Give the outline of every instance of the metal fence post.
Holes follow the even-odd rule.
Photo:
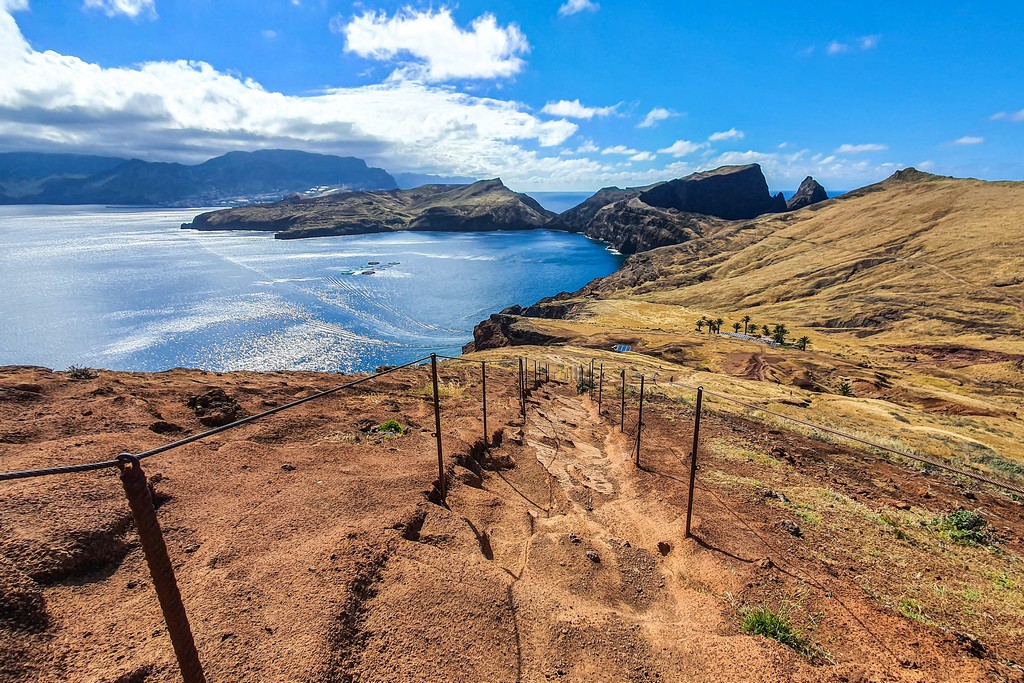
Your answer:
[[[623,368],[620,372],[621,376],[621,389],[620,412],[620,432],[624,434],[624,424],[625,402],[625,393],[626,389],[625,378],[626,371]]]
[[[483,438],[484,446],[487,447],[488,443],[487,416],[487,405],[486,382],[486,363],[481,360],[481,373],[482,395],[483,434]]]
[[[120,477],[132,514],[182,676],[185,683],[205,683],[206,679],[196,648],[188,620],[156,514],[150,489],[138,458],[130,454],[119,455]]]
[[[591,359],[590,366],[590,379],[589,386],[590,390],[589,393],[591,400],[593,400],[595,388],[594,375],[594,367],[595,363],[594,359]]]
[[[691,538],[691,524],[695,479],[695,475],[697,467],[697,460],[702,404],[703,388],[698,386],[697,391],[692,449],[691,456],[689,484],[689,489],[685,527],[685,538]]]
[[[446,500],[447,488],[446,479],[444,469],[441,428],[440,409],[438,379],[436,354],[432,353],[431,358],[432,378],[435,419],[435,432],[438,461],[438,477],[440,489],[441,500]]]
[[[636,454],[635,463],[638,468],[640,464],[641,436],[643,427],[643,409],[645,376],[642,373],[641,377],[639,401],[638,421],[636,443]]]
[[[600,418],[601,412],[602,401],[603,395],[603,361],[600,366],[600,376],[598,390],[598,414]]]
[[[519,371],[521,415],[524,423],[526,422],[526,391],[525,384],[526,380],[524,370],[523,358],[519,357]]]

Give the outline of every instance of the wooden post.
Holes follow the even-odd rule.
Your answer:
[[[636,456],[635,463],[638,468],[640,464],[641,436],[643,427],[643,409],[645,376],[642,373],[641,378],[639,404],[638,419],[636,443]]]
[[[488,444],[487,415],[487,405],[486,382],[486,363],[482,360],[481,363],[482,402],[483,426],[483,443],[486,448]]]
[[[444,468],[442,443],[440,411],[438,379],[437,368],[437,359],[436,354],[432,353],[431,358],[433,395],[435,418],[435,433],[438,462],[438,477],[441,499],[446,501],[447,486]]]
[[[688,538],[692,537],[691,530],[691,525],[695,479],[695,475],[697,467],[697,460],[700,424],[702,409],[702,402],[703,388],[698,386],[695,413],[693,440],[691,455],[689,485],[689,489],[685,527],[685,537]]]
[[[187,683],[205,683],[206,678],[198,656],[190,626],[176,581],[172,566],[157,518],[149,485],[138,458],[130,454],[123,454],[117,458],[120,462],[120,477],[132,514],[178,663],[183,680]]]
[[[620,371],[621,377],[621,390],[620,413],[620,432],[624,434],[624,423],[625,401],[625,392],[626,388],[625,379],[625,369]]]
[[[603,393],[603,361],[600,365],[600,375],[598,393],[598,414],[600,418],[601,412]]]

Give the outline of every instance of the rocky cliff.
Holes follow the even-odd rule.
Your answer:
[[[827,200],[829,198],[825,188],[810,176],[807,176],[801,183],[797,191],[786,204],[787,210],[795,210]]]
[[[763,214],[784,212],[789,209],[781,193],[771,195],[759,164],[741,166],[727,166],[644,187],[622,189],[615,187],[604,188],[581,204],[560,214],[549,223],[550,228],[583,233],[592,238],[607,241],[623,253],[630,254],[662,246],[680,243],[701,235],[707,225],[723,221],[747,220]],[[815,188],[821,188],[812,178],[804,182],[805,195],[799,201],[811,203],[819,200]]]
[[[348,235],[409,230],[444,231],[464,231],[538,228],[545,225],[554,215],[528,196],[510,191],[498,178],[465,185],[428,185],[410,190],[375,191],[341,193],[312,198],[293,198],[286,201],[228,209],[201,214],[181,227],[202,230],[251,230],[274,231],[278,239],[287,239],[334,235]]]

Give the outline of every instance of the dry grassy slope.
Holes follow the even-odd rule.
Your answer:
[[[597,289],[601,298],[638,298],[645,301],[710,308],[723,312],[774,318],[809,327],[862,328],[862,332],[947,337],[951,331],[1011,336],[1003,341],[1024,349],[1017,331],[1024,328],[1024,241],[1020,240],[1024,218],[1024,183],[952,179],[911,172],[909,179],[893,178],[823,204],[791,214],[765,216],[696,244],[659,249],[648,256],[658,280],[630,287],[629,269]]]
[[[619,358],[618,363],[696,382],[812,420],[973,465],[1000,475],[1024,474],[1024,365],[1024,313],[1020,302],[1024,294],[1024,183],[968,181],[905,171],[883,182],[798,212],[710,226],[705,238],[632,256],[623,269],[577,293],[583,311],[570,320],[517,319],[513,328],[568,339],[583,360],[616,343],[632,344],[644,357]],[[807,335],[812,349],[806,353],[695,332],[694,321],[702,315],[724,318],[723,331],[748,314],[759,324],[785,323],[794,338]],[[843,380],[851,381],[856,399],[834,396]],[[798,408],[778,403],[784,398],[802,405]]]

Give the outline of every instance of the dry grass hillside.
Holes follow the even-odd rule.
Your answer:
[[[556,302],[573,312],[561,319],[513,318],[510,337],[530,344],[548,338],[579,347],[581,360],[594,356],[710,387],[797,416],[945,458],[1007,478],[1024,475],[1024,306],[1024,183],[980,181],[939,177],[908,169],[883,182],[796,212],[744,221],[715,223],[698,239],[632,256],[620,271]],[[806,336],[810,341],[807,351],[699,332],[694,323],[703,316],[723,320],[722,333],[747,316],[756,326],[785,324],[790,341]],[[626,357],[605,352],[618,343],[631,344],[637,352]],[[845,383],[853,396],[837,396]]]

